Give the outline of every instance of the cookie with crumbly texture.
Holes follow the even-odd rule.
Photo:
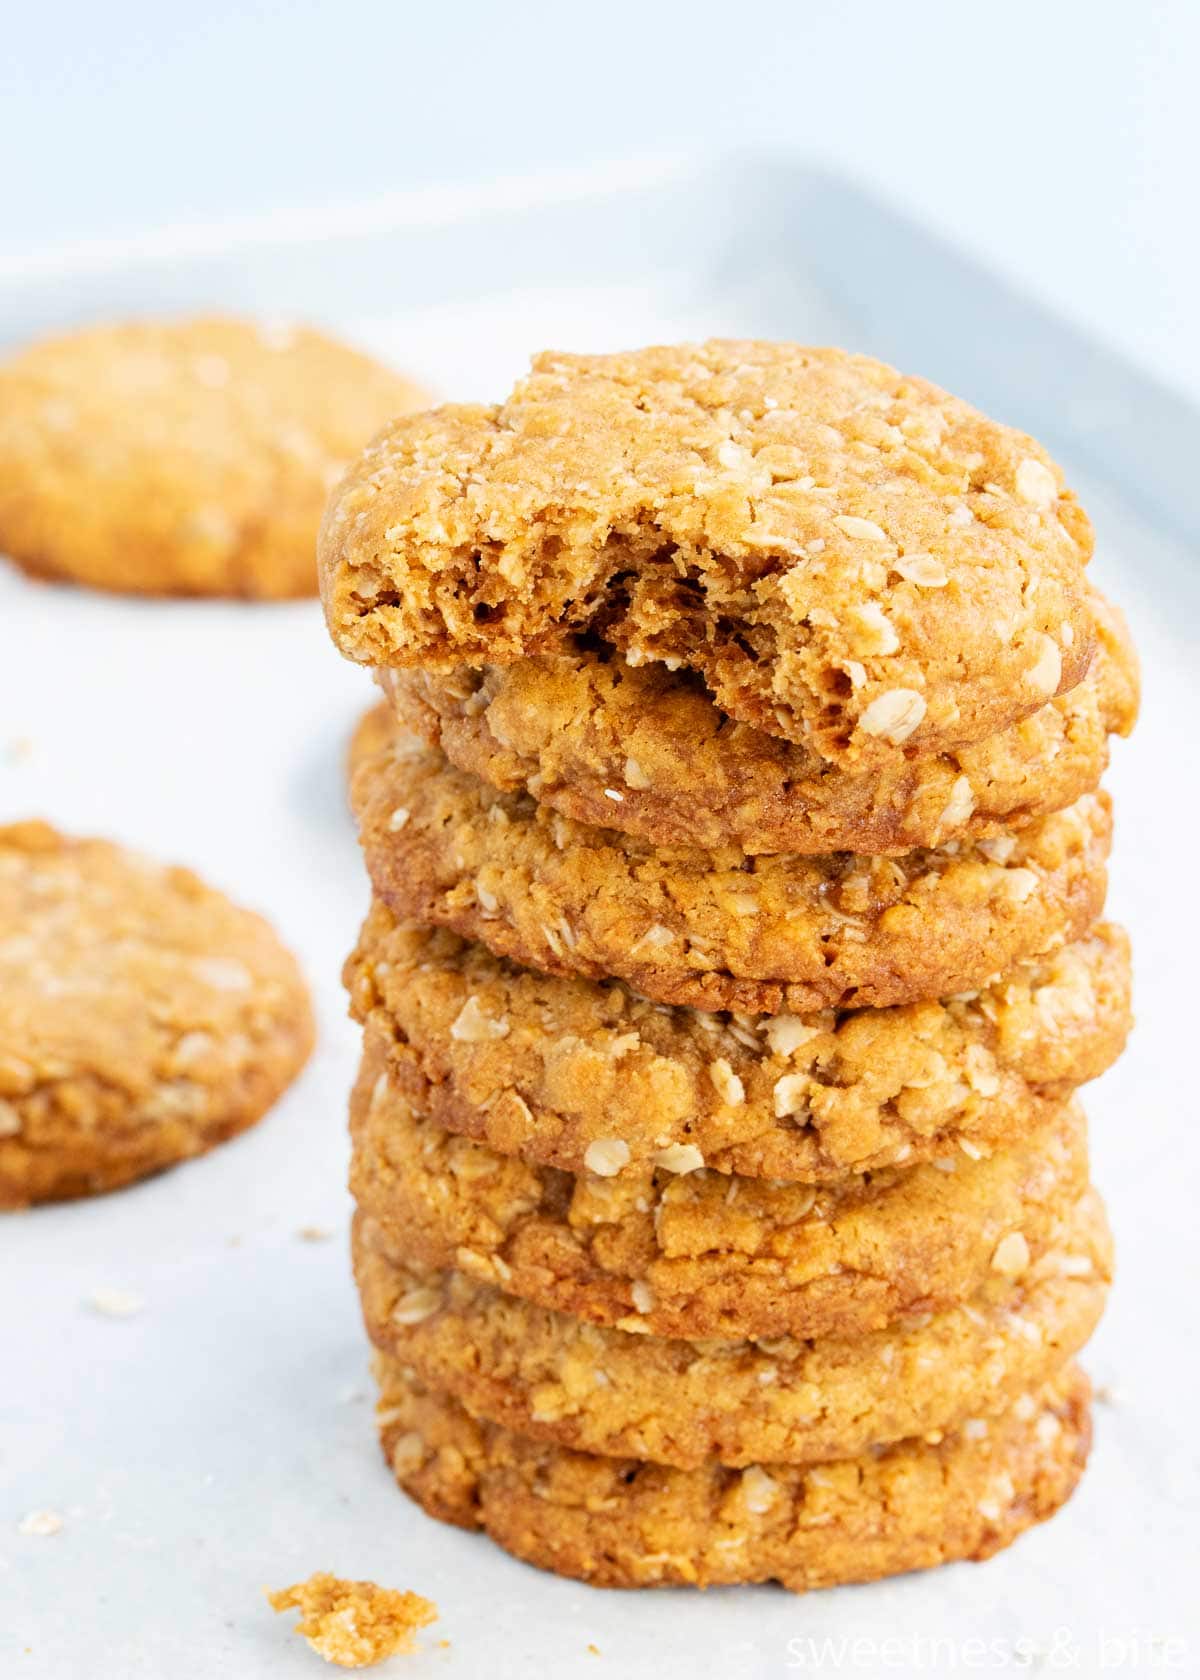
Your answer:
[[[719,711],[694,675],[581,650],[521,660],[513,665],[445,672],[381,670],[377,676],[401,724],[444,752],[453,764],[505,791],[523,790],[577,821],[607,826],[657,845],[734,846],[749,854],[839,851],[887,855],[993,834],[1062,808],[1096,787],[1107,764],[1109,734],[1128,735],[1138,714],[1138,666],[1124,621],[1115,608],[1094,595],[1097,649],[1087,676],[1074,688],[996,736],[950,751],[918,757],[895,753],[881,766],[838,768],[811,750],[732,720]]]
[[[350,459],[385,422],[430,400],[415,385],[356,350],[308,328],[285,328],[228,318],[198,318],[94,327],[34,344],[0,367],[0,549],[33,575],[122,593],[280,598],[316,593],[315,541],[327,493]]]
[[[855,1335],[881,1328],[908,1313],[937,1309],[975,1295],[993,1273],[1020,1277],[1053,1241],[1053,1233],[1087,1186],[1086,1124],[1074,1103],[1009,1147],[977,1162],[958,1154],[938,1162],[857,1175],[824,1187],[669,1168],[614,1178],[569,1174],[501,1155],[444,1130],[386,1094],[386,1074],[368,1055],[352,1093],[352,1193],[374,1225],[381,1250],[398,1263],[454,1270],[560,1312],[639,1333],[681,1338]]]
[[[709,1010],[802,1014],[825,1008],[894,1005],[972,989],[1017,963],[1053,950],[1090,927],[1103,907],[1111,823],[1107,795],[1098,792],[1010,834],[885,859],[836,854],[747,857],[735,849],[654,848],[614,830],[581,825],[522,794],[502,794],[403,739],[366,761],[354,778],[350,796],[375,893],[403,918],[450,929],[528,967],[600,979],[615,975],[654,1000]]]
[[[186,869],[166,867],[101,839],[69,839],[43,823],[32,822],[0,828],[0,1209],[108,1191],[205,1151],[256,1122],[285,1090],[307,1059],[315,1034],[309,996],[296,962],[262,918],[236,906]]]
[[[1106,923],[1049,956],[1021,964],[978,992],[888,1009],[794,1016],[737,1016],[654,1005],[622,984],[549,976],[520,968],[445,930],[402,923],[376,899],[344,972],[354,1016],[364,1023],[368,1051],[387,1071],[390,1090],[445,1127],[505,1152],[571,1172],[640,1173],[660,1162],[811,1183],[963,1151],[975,1159],[1041,1123],[1070,1090],[1102,1073],[1120,1054],[1130,1027],[1130,950],[1123,930]]]
[[[401,1487],[432,1516],[465,1528],[485,1530],[499,1545],[530,1564],[601,1586],[719,1585],[774,1580],[794,1592],[894,1575],[958,1560],[988,1558],[1069,1499],[1086,1465],[1091,1436],[1088,1380],[1072,1365],[1044,1388],[1025,1394],[1005,1412],[932,1443],[913,1441],[821,1466],[751,1465],[740,1470],[711,1463],[691,1470],[575,1452],[476,1421],[454,1400],[427,1390],[397,1362],[380,1355],[374,1364],[381,1391],[378,1416],[383,1451]]]
[[[302,1612],[294,1630],[326,1661],[347,1668],[362,1668],[381,1662],[396,1654],[412,1651],[414,1633],[437,1619],[437,1606],[415,1593],[381,1587],[373,1581],[348,1581],[320,1571],[302,1582],[266,1595],[271,1608],[278,1612],[296,1609]]]
[[[1093,648],[1085,569],[1093,545],[1090,524],[1053,463],[1031,438],[991,421],[947,393],[864,356],[786,344],[721,340],[596,357],[543,353],[500,407],[453,405],[395,423],[373,442],[331,498],[320,537],[322,588],[330,632],[343,653],[370,666],[496,665],[558,650],[576,632],[597,633],[634,663],[695,670],[725,713],[840,762],[885,761],[896,752],[937,753],[1006,729],[1083,679]]]
[[[583,1323],[456,1273],[397,1267],[376,1247],[370,1222],[359,1216],[354,1229],[355,1268],[368,1334],[379,1349],[413,1371],[425,1386],[458,1400],[472,1415],[531,1437],[577,1450],[694,1468],[712,1460],[736,1466],[765,1462],[810,1463],[855,1456],[908,1437],[937,1438],[972,1419],[991,1417],[1057,1373],[1091,1336],[1103,1309],[1111,1270],[1111,1243],[1099,1197],[1088,1191],[1064,1222],[1048,1248],[1019,1280],[997,1275],[970,1301],[853,1339],[741,1341],[659,1339]]]

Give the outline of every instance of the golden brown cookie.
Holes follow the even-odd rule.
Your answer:
[[[165,867],[103,840],[70,840],[41,822],[0,828],[0,1209],[110,1190],[204,1151],[255,1123],[281,1094],[307,1060],[315,1031],[307,991],[297,965],[263,918],[235,906],[186,869]]]
[[[802,1014],[825,1008],[907,1003],[975,988],[1019,962],[1053,950],[1088,928],[1102,909],[1111,823],[1106,794],[1092,794],[1011,834],[883,859],[840,854],[744,857],[739,851],[649,847],[627,835],[574,822],[520,794],[502,794],[449,765],[443,756],[400,740],[362,765],[350,792],[375,893],[406,919],[448,928],[528,967],[600,979],[615,975],[654,1000],[709,1010]]]
[[[731,1016],[654,1005],[622,984],[544,975],[520,968],[449,932],[399,922],[384,904],[374,901],[345,972],[353,1012],[400,1097],[447,1128],[509,1153],[571,1172],[638,1173],[663,1160],[755,1176],[813,1182],[963,1151],[976,1158],[1039,1123],[1072,1089],[1103,1072],[1119,1055],[1130,1027],[1129,939],[1108,923],[1047,957],[1019,965],[979,992],[884,1010],[826,1011],[810,1016]]]
[[[368,1055],[352,1095],[352,1192],[374,1225],[381,1250],[400,1264],[455,1270],[561,1312],[640,1333],[683,1338],[854,1335],[881,1328],[904,1314],[939,1308],[974,1296],[993,1273],[1018,1278],[1054,1241],[1054,1232],[1087,1186],[1086,1125],[1074,1103],[1003,1151],[975,1162],[959,1153],[943,1161],[858,1175],[824,1187],[666,1168],[615,1178],[569,1174],[501,1155],[438,1127],[388,1092],[386,1073]]]
[[[1109,733],[1129,734],[1138,713],[1138,664],[1122,617],[1109,603],[1093,595],[1098,647],[1085,680],[1000,734],[952,751],[915,758],[896,752],[881,767],[837,768],[811,750],[723,716],[694,675],[654,664],[637,667],[586,650],[526,659],[511,665],[445,672],[381,670],[377,676],[400,721],[459,767],[504,791],[522,790],[578,821],[606,826],[662,846],[738,847],[747,854],[839,851],[889,855],[994,834],[1064,807],[1096,787],[1107,764]]]
[[[475,1421],[456,1401],[427,1391],[397,1362],[380,1355],[375,1366],[382,1393],[378,1412],[383,1450],[402,1488],[430,1514],[463,1527],[483,1529],[506,1550],[539,1567],[604,1586],[709,1585],[775,1580],[794,1591],[879,1578],[960,1559],[985,1559],[1058,1509],[1072,1493],[1085,1466],[1090,1443],[1087,1381],[1075,1366],[991,1419],[973,1419],[935,1445],[916,1440],[822,1466],[751,1465],[741,1470],[710,1464],[690,1470],[574,1452]]]
[[[852,1339],[737,1341],[666,1340],[593,1325],[535,1305],[459,1274],[398,1267],[374,1246],[372,1224],[360,1215],[354,1230],[355,1266],[368,1333],[378,1348],[412,1370],[425,1386],[458,1400],[472,1415],[531,1437],[582,1451],[695,1468],[712,1459],[738,1467],[757,1462],[809,1463],[854,1456],[908,1437],[935,1438],[975,1417],[991,1417],[1056,1374],[1090,1337],[1103,1309],[1111,1267],[1111,1243],[1099,1197],[1088,1191],[1057,1232],[1051,1245],[1019,1280],[996,1274],[971,1301]]]
[[[351,734],[346,753],[346,777],[351,780],[361,764],[385,747],[393,745],[396,734],[396,726],[390,707],[384,702],[375,705],[363,713]]]
[[[725,713],[835,760],[884,762],[902,745],[908,753],[940,752],[1006,729],[1081,681],[1093,652],[1084,567],[1093,547],[1090,524],[1057,469],[1033,439],[989,420],[947,393],[863,356],[786,344],[719,341],[604,356],[541,355],[502,406],[450,406],[393,424],[366,451],[330,500],[320,539],[322,587],[331,635],[344,654],[372,666],[494,665],[561,650],[571,634],[587,630],[619,649],[630,663],[695,669]]]
[[[426,393],[365,355],[308,328],[281,329],[234,319],[199,318],[90,328],[35,344],[0,367],[0,549],[32,574],[120,592],[272,598],[312,595],[316,590],[315,540],[326,495],[350,458],[388,419],[426,405]]]

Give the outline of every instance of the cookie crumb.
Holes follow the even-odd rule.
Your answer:
[[[295,1629],[325,1661],[349,1668],[367,1667],[412,1648],[414,1631],[437,1620],[436,1605],[414,1593],[384,1588],[371,1581],[349,1581],[318,1571],[305,1581],[266,1595],[272,1608],[278,1612],[297,1608],[302,1616]]]
[[[299,1228],[297,1235],[300,1240],[310,1243],[316,1243],[326,1241],[332,1236],[332,1232],[327,1228],[316,1225],[306,1225]]]
[[[64,1529],[64,1519],[58,1512],[47,1509],[30,1511],[20,1522],[18,1526],[19,1532],[24,1535],[47,1537],[59,1534]]]
[[[106,1317],[123,1318],[134,1316],[140,1313],[145,1307],[144,1298],[136,1293],[112,1287],[100,1287],[93,1290],[88,1298],[88,1303],[95,1312]]]

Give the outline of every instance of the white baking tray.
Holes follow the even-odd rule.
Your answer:
[[[1111,904],[1137,938],[1139,1027],[1125,1060],[1090,1093],[1097,1177],[1108,1195],[1120,1245],[1120,1281],[1087,1363],[1103,1389],[1092,1470],[1067,1511],[992,1562],[799,1599],[773,1588],[607,1594],[531,1571],[489,1544],[428,1520],[396,1491],[375,1447],[366,1356],[346,1259],[345,1102],[356,1053],[337,976],[366,897],[341,780],[344,738],[371,693],[364,675],[337,659],[313,606],[142,603],[38,586],[0,568],[0,818],[45,815],[71,831],[107,833],[189,865],[273,918],[305,962],[320,1008],[321,1047],[307,1074],[263,1126],[205,1159],[121,1194],[0,1222],[0,1676],[101,1680],[313,1676],[317,1662],[260,1594],[320,1568],[414,1588],[436,1599],[443,1619],[395,1669],[416,1676],[769,1676],[790,1672],[923,1673],[1073,1664],[1083,1674],[1168,1656],[1186,1673],[1200,1666],[1194,1587],[1199,1480],[1194,1452],[1197,1117],[1194,1097],[1197,777],[1200,423],[1184,405],[849,187],[783,159],[746,157],[706,162],[664,160],[573,178],[521,182],[38,256],[0,271],[0,337],[11,341],[76,320],[212,306],[312,318],[353,334],[452,397],[495,397],[536,347],[599,349],[720,332],[850,344],[924,372],[1047,439],[1080,485],[1101,533],[1096,572],[1129,610],[1147,670],[1145,717],[1110,775],[1120,819]],[[124,1321],[97,1315],[87,1297],[105,1285],[138,1292],[145,1310]],[[55,1537],[21,1535],[20,1518],[45,1507],[65,1518]],[[300,1240],[309,1225],[330,1229],[328,1242]]]

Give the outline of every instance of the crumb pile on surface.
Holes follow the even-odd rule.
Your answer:
[[[302,1582],[266,1595],[274,1611],[300,1610],[300,1618],[294,1629],[327,1662],[347,1668],[365,1668],[412,1650],[415,1632],[437,1620],[437,1605],[413,1592],[384,1588],[371,1581],[350,1581],[319,1571]]]

